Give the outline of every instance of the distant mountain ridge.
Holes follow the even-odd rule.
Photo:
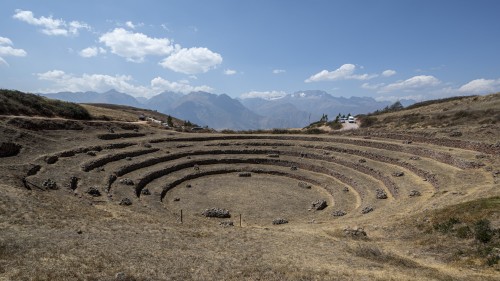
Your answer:
[[[356,115],[356,114],[372,112],[387,106],[391,102],[381,102],[369,97],[356,97],[346,98],[333,96],[324,91],[312,90],[297,92],[273,99],[256,98],[236,99],[224,94],[218,95],[205,92],[194,92],[187,94],[166,91],[148,99],[142,98],[137,99],[130,95],[113,90],[104,93],[90,92],[66,92],[39,94],[50,98],[79,103],[106,103],[139,107],[150,109],[201,125],[217,129],[249,130],[279,128],[301,128],[320,119],[322,115],[326,114],[332,119],[339,113]]]

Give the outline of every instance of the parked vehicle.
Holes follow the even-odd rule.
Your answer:
[[[350,123],[355,123],[355,118],[353,116],[349,116],[348,121]]]

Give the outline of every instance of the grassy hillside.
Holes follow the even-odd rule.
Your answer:
[[[401,110],[390,112],[370,114],[361,117],[362,123],[362,127],[383,128],[401,128],[408,129],[431,128],[442,128],[461,125],[484,125],[500,123],[500,93],[483,96],[455,97],[437,100],[433,100],[417,103]]]
[[[0,89],[0,115],[19,115],[32,116],[55,117],[59,117],[71,119],[86,120],[92,119],[89,113],[85,108],[77,104],[50,99],[36,95],[12,90]]]

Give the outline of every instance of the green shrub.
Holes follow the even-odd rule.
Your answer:
[[[487,243],[492,239],[493,235],[493,231],[490,226],[490,221],[486,219],[482,219],[482,220],[477,221],[474,226],[475,232],[475,239],[483,243]]]
[[[446,221],[442,223],[438,223],[434,225],[434,229],[442,233],[448,233],[452,230],[454,225],[460,223],[460,220],[454,217],[450,218]]]
[[[361,122],[360,127],[365,128],[370,127],[377,123],[378,119],[375,117],[370,116],[366,116],[361,118]]]

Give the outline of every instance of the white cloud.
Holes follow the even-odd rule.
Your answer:
[[[176,82],[172,82],[164,79],[160,77],[157,77],[151,80],[151,87],[157,92],[170,91],[183,93],[187,93],[200,91],[207,92],[211,92],[215,89],[205,85],[199,86],[193,86],[189,84],[189,81],[183,80]]]
[[[37,26],[41,27],[41,30],[44,34],[49,35],[57,36],[58,35],[64,36],[73,35],[78,35],[80,29],[85,29],[90,30],[90,26],[84,22],[72,21],[68,23],[61,19],[54,19],[52,16],[46,17],[43,16],[38,18],[34,17],[33,12],[18,9],[12,18],[23,21],[31,25]]]
[[[356,67],[354,64],[345,64],[333,71],[323,70],[313,75],[304,81],[307,83],[323,81],[344,80],[350,79],[361,80],[367,80],[373,78],[377,76],[376,74],[354,74]]]
[[[214,68],[218,65],[222,63],[222,56],[206,48],[194,47],[196,48],[184,48],[179,50],[173,54],[161,61],[160,64],[162,67],[170,69],[176,72],[187,74],[191,74],[204,73]]]
[[[433,76],[427,75],[420,75],[416,76],[410,78],[406,80],[400,81],[384,86],[379,89],[379,92],[386,92],[401,91],[416,90],[423,89],[439,85],[442,82]]]
[[[492,80],[494,79],[475,79],[461,86],[458,90],[458,91],[462,93],[473,94],[485,94],[497,92],[500,92],[500,79]]]
[[[244,99],[253,98],[260,98],[269,100],[278,99],[283,97],[287,94],[285,92],[281,91],[250,91],[252,92],[245,93],[240,96],[240,98]]]
[[[286,73],[286,70],[280,69],[275,69],[271,72],[274,74],[277,74]]]
[[[136,26],[130,21],[127,21],[125,24],[126,26],[130,28],[135,29]]]
[[[164,38],[153,38],[141,33],[134,33],[121,28],[116,28],[112,31],[104,34],[99,38],[99,42],[103,43],[112,50],[111,52],[119,56],[124,57],[129,61],[138,62],[142,62],[147,55],[167,55],[173,52],[176,47],[172,44],[171,40]]]
[[[80,56],[86,58],[94,57],[101,53],[102,54],[107,52],[106,50],[101,47],[97,47],[93,46],[95,47],[89,47],[81,50],[79,53]]]
[[[388,77],[392,76],[396,74],[396,71],[388,69],[389,70],[386,70],[382,72],[382,76],[387,77]]]
[[[370,90],[375,90],[379,89],[385,85],[385,83],[372,84],[368,83],[363,83],[361,86],[362,88]]]
[[[84,74],[80,76],[68,74],[61,70],[53,70],[37,74],[39,80],[47,81],[53,83],[50,88],[39,90],[39,92],[52,92],[69,91],[74,92],[89,91],[104,92],[112,89],[139,97],[150,97],[166,90],[184,93],[195,91],[205,91],[210,92],[214,90],[208,86],[191,86],[188,81],[171,82],[160,77],[152,79],[149,86],[135,85],[131,76],[125,75],[116,75],[114,76],[102,74]]]
[[[12,56],[23,57],[27,55],[26,51],[22,49],[16,49],[12,47],[13,43],[12,42],[9,38],[4,37],[0,37],[0,65],[4,65],[9,66],[8,62],[2,57]]]
[[[226,69],[224,72],[225,75],[233,75],[237,73],[237,71],[235,70],[230,69]]]

